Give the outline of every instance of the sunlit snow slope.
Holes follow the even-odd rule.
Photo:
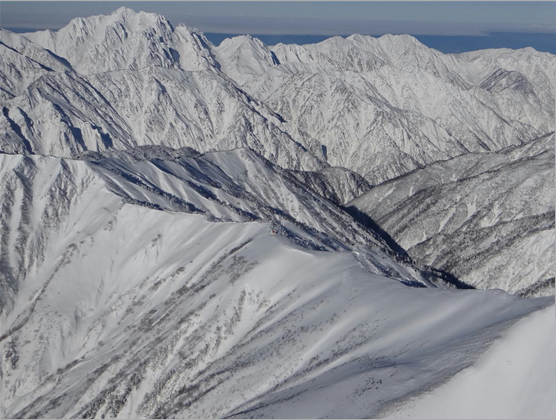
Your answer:
[[[181,196],[193,203],[197,189],[175,180],[180,172],[176,167],[171,178],[159,178],[147,188],[122,169],[116,177],[113,161],[88,162],[52,158],[2,155],[2,273],[8,272],[11,301],[2,314],[3,393],[2,408],[5,417],[228,417],[370,417],[389,403],[437,383],[471,364],[489,342],[519,317],[551,304],[554,299],[521,299],[499,291],[466,291],[409,287],[394,278],[418,281],[420,277],[413,269],[379,251],[380,243],[370,243],[375,269],[357,257],[357,252],[319,251],[310,246],[311,231],[289,224],[306,243],[281,232],[273,235],[264,219],[244,223],[212,219],[159,192],[157,185],[185,189]],[[218,163],[232,174],[240,167],[237,153],[219,153],[197,164]],[[138,163],[169,169],[160,162]],[[144,167],[140,172],[156,178]],[[222,184],[220,200],[228,187]],[[172,202],[175,208],[160,209]]]
[[[556,324],[554,320],[554,308],[549,308],[537,313],[515,325],[504,338],[495,343],[478,361],[475,365],[458,374],[444,386],[436,389],[430,393],[411,399],[401,406],[395,407],[388,413],[390,418],[493,418],[556,418],[556,403],[553,396],[556,391],[554,380],[556,343],[553,338],[556,333]],[[516,381],[516,376],[522,380]]]

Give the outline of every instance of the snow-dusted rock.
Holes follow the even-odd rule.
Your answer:
[[[526,295],[554,295],[555,214],[554,135],[544,137],[525,145],[487,154],[469,154],[443,162],[437,163],[375,187],[367,193],[347,204],[370,216],[418,261],[450,272],[462,280],[479,288],[497,288]]]

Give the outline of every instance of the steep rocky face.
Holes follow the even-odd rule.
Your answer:
[[[288,122],[293,136],[314,153],[325,150],[327,162],[334,166],[342,166],[359,173],[371,183],[375,184],[440,159],[445,159],[463,153],[467,150],[445,131],[428,118],[421,117],[416,124],[407,113],[389,104],[383,97],[374,95],[375,86],[354,73],[347,78],[359,79],[348,82],[340,77],[319,73],[311,74],[303,73],[285,77],[271,78],[270,84],[260,88],[273,93],[262,99]],[[430,136],[431,130],[435,132],[435,136]]]
[[[398,241],[414,258],[422,263],[445,269],[463,280],[480,288],[498,288],[525,295],[554,295],[554,192],[554,134],[519,147],[510,148],[497,153],[481,154],[470,154],[432,165],[380,185],[348,204],[369,215]]]

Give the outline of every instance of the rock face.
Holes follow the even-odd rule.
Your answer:
[[[0,290],[1,417],[10,418],[114,418],[375,417],[396,408],[401,401],[445,383],[456,373],[473,366],[488,346],[521,318],[554,304],[554,297],[531,297],[554,293],[554,116],[555,56],[531,50],[492,50],[444,56],[408,36],[332,38],[315,45],[267,45],[249,36],[231,38],[214,47],[200,31],[172,24],[162,16],[122,8],[110,15],[76,19],[60,31],[16,34],[0,29]],[[514,392],[553,388],[553,383],[531,383],[517,374]],[[519,415],[539,414],[538,407],[525,406]],[[540,416],[550,418],[556,414],[546,405]],[[546,324],[530,321],[540,330]]]
[[[466,282],[480,288],[497,288],[524,295],[554,295],[555,210],[554,205],[554,134],[536,140],[525,145],[487,154],[469,154],[446,161],[437,163],[382,184],[347,204],[370,216],[419,262],[447,270]]]

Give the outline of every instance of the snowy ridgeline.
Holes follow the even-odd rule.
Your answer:
[[[462,280],[479,288],[498,288],[525,296],[554,295],[555,211],[554,135],[541,138],[520,147],[513,147],[498,153],[470,154],[434,164],[387,182],[369,191],[346,205],[372,217],[417,261],[446,270]]]
[[[446,56],[406,36],[332,38],[316,45],[267,45],[248,36],[229,39],[216,48],[197,30],[170,24],[164,17],[122,8],[110,15],[76,19],[59,31],[18,35],[0,29],[0,280],[2,371],[1,413],[3,417],[304,417],[443,416],[459,395],[489,379],[476,412],[460,405],[452,416],[556,416],[554,380],[540,372],[554,370],[547,355],[554,346],[553,334],[543,335],[554,309],[554,297],[520,298],[554,294],[554,116],[555,56],[531,50],[493,50]],[[512,372],[500,369],[503,357],[517,361]],[[470,286],[510,291],[492,290],[455,290]],[[547,392],[530,395],[537,386]]]
[[[2,319],[3,379],[2,407],[5,417],[283,417],[362,417],[375,415],[398,400],[436,385],[473,364],[489,343],[520,317],[554,303],[552,298],[523,299],[498,291],[461,291],[432,287],[411,264],[394,259],[388,249],[366,233],[370,246],[352,252],[324,250],[333,245],[334,217],[329,212],[309,213],[320,197],[297,191],[277,172],[267,179],[261,159],[255,162],[250,154],[220,152],[196,162],[188,160],[131,164],[116,160],[89,162],[47,157],[2,156],[3,272],[9,272],[10,301]],[[290,202],[302,195],[295,208],[306,227],[283,218],[280,225],[257,219],[263,210],[251,216],[239,211],[258,196],[253,186],[274,190],[275,199]],[[197,165],[212,175],[213,190],[186,186]],[[223,168],[248,175],[226,185],[217,172]],[[420,282],[430,287],[408,287],[398,279]],[[322,232],[316,232],[306,226],[319,220]],[[365,234],[355,229],[339,239]],[[251,222],[236,223],[239,217],[253,217]],[[252,177],[263,177],[260,184],[252,184]],[[206,209],[221,219],[207,218]],[[323,250],[316,249],[319,240]]]
[[[424,46],[411,36],[366,36],[334,37],[315,45],[267,45],[249,36],[237,36],[214,47],[199,30],[173,25],[162,16],[122,8],[110,15],[76,19],[60,31],[16,34],[0,29],[0,75],[3,85],[0,94],[3,110],[0,116],[0,152],[75,157],[99,153],[121,158],[138,153],[145,158],[166,159],[190,153],[248,148],[281,167],[292,170],[297,179],[324,197],[342,205],[362,195],[373,185],[387,183],[371,192],[368,199],[370,208],[357,209],[373,219],[420,263],[445,269],[476,288],[496,287],[528,296],[553,294],[554,270],[550,261],[554,246],[554,168],[546,154],[537,159],[535,144],[542,143],[550,156],[548,136],[554,132],[556,69],[556,56],[528,48],[520,50],[493,50],[447,55]],[[422,174],[443,171],[440,188],[421,188]],[[489,166],[501,161],[509,162],[507,168],[492,176]],[[398,191],[384,206],[384,194],[394,185]],[[523,159],[516,174],[509,160]],[[506,150],[523,150],[522,157],[511,157]],[[514,197],[509,205],[505,197],[511,187]],[[471,168],[459,175],[458,165]],[[474,160],[485,162],[473,169]],[[459,183],[461,177],[476,178]],[[503,186],[507,178],[512,186]]]
[[[270,47],[248,36],[238,36],[215,47],[200,32],[182,25],[172,26],[164,17],[122,8],[110,15],[76,19],[57,32],[45,31],[19,35],[0,29],[0,75],[2,82],[0,100],[2,104],[0,150],[71,157],[88,150],[125,149],[139,145],[163,145],[175,148],[189,146],[201,152],[248,147],[287,169],[317,170],[332,165],[354,170],[374,185],[434,162],[470,152],[496,151],[512,145],[518,145],[554,131],[556,56],[531,49],[515,50],[505,49],[446,55],[429,48],[407,35],[375,38],[367,36],[334,37],[315,45],[278,45]]]

